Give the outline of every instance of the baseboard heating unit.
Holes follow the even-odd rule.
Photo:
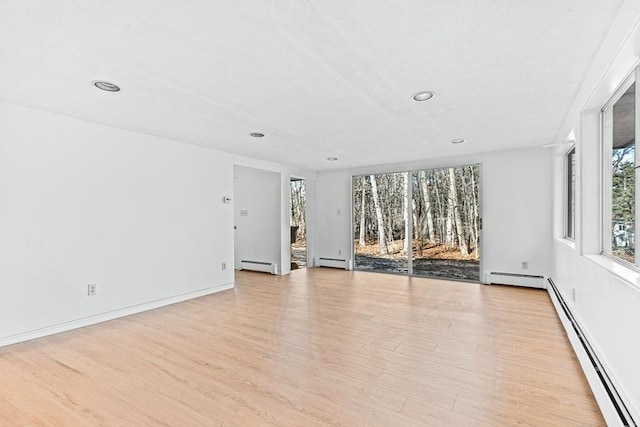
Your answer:
[[[339,268],[349,270],[350,268],[350,264],[347,260],[343,259],[323,257],[317,258],[316,266],[321,267],[326,267]]]
[[[559,291],[554,282],[549,277],[547,290],[549,294],[583,370],[607,424],[611,426],[617,426],[638,427],[638,421],[634,419],[592,347]]]
[[[264,272],[272,274],[277,274],[277,264],[275,263],[266,262],[258,261],[242,260],[239,267],[243,270],[248,270],[253,271]]]
[[[491,272],[485,275],[485,283],[511,285],[531,287],[546,289],[546,284],[543,276],[539,275],[531,275],[514,273],[500,272]]]

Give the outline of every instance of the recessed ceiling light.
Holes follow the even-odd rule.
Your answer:
[[[120,87],[112,83],[111,83],[104,81],[92,81],[93,85],[98,88],[105,91],[112,92],[116,92],[120,91]]]
[[[330,161],[336,161],[339,159],[336,157],[328,157],[327,160]]]
[[[257,132],[252,132],[251,131],[250,136],[257,138],[261,138],[265,136],[263,133]]]
[[[467,140],[463,139],[454,139],[450,142],[453,144],[460,144],[465,142]]]
[[[415,93],[411,98],[415,101],[426,101],[431,99],[435,97],[435,93],[430,91],[420,91],[422,92]]]

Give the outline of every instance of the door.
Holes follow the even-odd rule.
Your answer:
[[[481,229],[479,195],[479,164],[457,167],[422,170],[407,172],[354,176],[352,181],[353,209],[354,269],[386,272],[480,282],[480,237]]]
[[[458,280],[480,282],[480,235],[481,231],[479,197],[479,165],[423,170],[412,172],[413,195],[412,199],[414,224],[414,247],[413,274],[419,276],[439,277]]]

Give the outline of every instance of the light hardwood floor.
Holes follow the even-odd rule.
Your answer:
[[[503,286],[488,286],[381,274],[323,269],[303,269],[282,277],[238,271],[235,289],[89,327],[0,349],[0,425],[168,425],[309,426],[332,425],[359,426],[586,426],[605,425],[581,369],[545,291]]]

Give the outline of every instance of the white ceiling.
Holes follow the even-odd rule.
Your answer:
[[[299,1],[0,1],[0,100],[54,112],[98,123],[315,170],[333,169],[534,146],[553,142],[571,102],[620,7],[622,1]],[[122,86],[120,93],[101,92],[90,84],[100,78]],[[438,93],[433,101],[418,103],[409,98],[420,89]],[[251,131],[265,132],[266,138],[250,138]],[[466,138],[466,144],[450,145],[453,138]],[[329,156],[340,157],[338,162],[327,162]]]

